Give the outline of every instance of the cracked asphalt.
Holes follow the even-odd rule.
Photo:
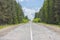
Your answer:
[[[0,40],[60,40],[60,35],[57,33],[49,29],[42,25],[39,25],[35,23],[30,22],[28,23],[27,23],[18,27],[11,31],[6,35],[5,35],[2,37],[0,37]]]

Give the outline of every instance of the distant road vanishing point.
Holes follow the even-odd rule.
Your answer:
[[[60,35],[53,31],[49,29],[42,25],[39,25],[35,23],[30,22],[28,23],[27,23],[23,25],[21,25],[16,28],[8,33],[7,35],[0,37],[0,40],[60,40]]]

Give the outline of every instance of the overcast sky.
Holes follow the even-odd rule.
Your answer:
[[[39,8],[40,10],[43,4],[44,0],[15,0],[20,3],[24,12],[25,16],[28,16],[29,19],[33,19],[36,11],[37,13],[39,10]]]

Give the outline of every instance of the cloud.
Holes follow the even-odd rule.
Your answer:
[[[29,2],[29,0],[15,0],[18,2],[23,2],[24,1]]]
[[[34,16],[35,16],[35,12],[39,12],[38,11],[37,9],[34,9],[23,7],[23,10],[26,17],[27,15],[29,19],[33,20]]]
[[[15,0],[18,2],[24,2],[25,1],[26,2],[35,1],[33,0]]]
[[[22,2],[25,0],[20,0]]]
[[[29,19],[33,19],[35,14],[35,10],[24,7],[23,10],[26,17],[27,15]]]
[[[23,10],[26,14],[27,12],[27,16],[28,15],[32,13],[34,14],[35,10],[29,8],[23,7]]]
[[[16,0],[18,4],[18,2],[23,2],[25,0]]]

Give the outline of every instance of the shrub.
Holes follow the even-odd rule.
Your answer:
[[[32,21],[34,22],[38,22],[36,23],[40,22],[40,18],[36,18]]]

